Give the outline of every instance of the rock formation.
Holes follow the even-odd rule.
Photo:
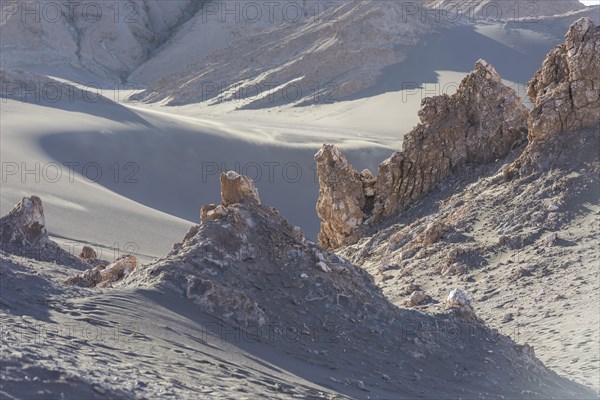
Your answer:
[[[539,304],[546,304],[543,315],[548,333],[540,333],[533,340],[539,354],[551,367],[588,385],[598,388],[598,374],[578,373],[593,364],[597,330],[579,310],[587,308],[598,292],[597,284],[590,282],[580,283],[580,276],[594,276],[592,265],[597,261],[598,228],[593,204],[597,203],[600,173],[598,116],[600,105],[590,91],[598,88],[598,29],[589,20],[581,19],[568,30],[565,44],[552,51],[529,86],[534,108],[530,117],[529,143],[512,152],[504,161],[505,166],[485,164],[469,166],[469,171],[481,178],[469,183],[452,179],[445,182],[417,207],[411,207],[396,218],[359,233],[366,235],[358,244],[339,248],[336,253],[370,272],[391,301],[400,306],[407,304],[406,297],[417,289],[432,295],[432,302],[419,305],[430,312],[438,312],[440,303],[458,320],[476,322],[481,318],[491,325],[501,324],[504,328],[535,329],[537,311],[527,312]],[[557,339],[567,344],[581,335],[592,339],[580,341],[578,349],[565,355],[558,355],[550,349]],[[555,313],[562,313],[563,304],[549,304],[564,299],[568,291],[564,288],[576,288],[580,295],[569,298],[569,308],[579,311],[560,318],[547,318]],[[451,276],[458,278],[457,287],[446,299]],[[477,316],[466,293],[471,293],[477,302]],[[581,76],[588,87],[579,87],[575,76]],[[550,292],[545,282],[552,282]],[[574,334],[573,325],[580,325]]]
[[[221,175],[220,179],[221,183],[221,201],[223,206],[227,206],[245,201],[252,202],[260,205],[260,198],[256,189],[253,181],[250,177],[242,176],[234,171],[230,171]]]
[[[75,257],[63,250],[49,238],[46,228],[46,224],[42,202],[40,198],[36,196],[24,198],[16,205],[10,213],[0,219],[0,250],[17,255],[32,258],[43,261],[55,261],[66,265],[81,266],[84,264]]]
[[[338,149],[328,144],[315,156],[321,189],[317,210],[323,224],[318,242],[324,247],[332,249],[357,241],[356,230],[358,226],[390,217],[419,200],[455,170],[468,163],[489,163],[506,156],[515,144],[525,139],[527,128],[527,109],[514,91],[503,84],[500,77],[492,66],[480,59],[473,70],[461,83],[456,94],[451,96],[445,95],[424,99],[419,115],[421,123],[405,136],[402,150],[380,164],[375,182],[368,172],[360,174],[351,167]]]
[[[86,270],[83,274],[72,277],[64,282],[67,285],[85,287],[107,287],[121,280],[135,270],[138,264],[137,256],[129,255],[125,255],[118,258],[107,266],[101,265],[97,265],[93,268]]]
[[[8,215],[0,219],[0,241],[3,245],[10,246],[8,245],[20,246],[26,248],[32,248],[48,241],[48,234],[45,225],[45,218],[41,199],[35,195],[29,198],[23,198],[13,209]]]
[[[163,293],[174,292],[194,303],[201,312],[210,314],[226,324],[228,333],[249,337],[298,358],[338,372],[360,360],[360,371],[332,381],[370,392],[373,397],[388,398],[406,389],[406,382],[415,377],[414,372],[418,371],[419,388],[432,387],[440,370],[448,368],[461,374],[461,378],[447,382],[442,389],[427,390],[425,396],[440,397],[456,391],[466,396],[499,397],[517,397],[525,390],[535,390],[539,398],[558,393],[565,397],[589,397],[589,393],[546,370],[532,355],[523,353],[522,348],[504,336],[496,335],[484,325],[449,316],[431,316],[392,306],[364,270],[308,241],[297,228],[293,227],[274,209],[258,203],[255,189],[250,180],[233,174],[224,174],[222,192],[244,194],[233,196],[236,201],[202,208],[204,217],[165,258],[136,269],[114,287],[150,287]],[[486,369],[486,373],[474,377],[456,369],[457,351],[464,359],[475,360],[468,370]],[[411,296],[412,304],[426,306],[427,294],[416,291]],[[498,385],[498,379],[505,379],[507,370],[513,372],[510,385]],[[464,379],[477,379],[477,393],[472,392]],[[403,360],[402,368],[388,368],[399,360]],[[478,363],[483,353],[487,359]],[[231,198],[223,193],[223,200]]]
[[[366,273],[319,249],[316,244],[307,240],[300,229],[291,225],[274,209],[261,204],[258,192],[251,178],[230,171],[221,175],[221,205],[211,204],[202,207],[200,225],[192,228],[181,243],[177,243],[165,259],[138,269],[125,281],[145,281],[158,279],[182,291],[187,298],[236,326],[263,326],[267,323],[289,318],[299,308],[308,311],[317,299],[321,308],[333,312],[343,305],[353,309],[358,320],[380,313],[373,305],[374,300],[384,300]],[[272,281],[276,281],[283,286],[272,287]],[[313,317],[317,319],[321,312],[315,311]],[[276,301],[277,307],[269,306]]]
[[[98,259],[97,258],[97,254],[95,250],[91,247],[87,246],[84,246],[79,256],[81,258],[89,262],[93,262]]]
[[[581,18],[570,27],[565,37],[565,42],[557,47],[548,55],[541,68],[530,82],[528,88],[528,94],[534,106],[529,118],[529,145],[519,160],[507,169],[507,179],[517,174],[522,176],[537,171],[546,170],[556,165],[570,162],[570,154],[578,153],[582,156],[589,152],[597,152],[598,130],[600,123],[600,26],[595,26],[591,18]]]
[[[541,68],[529,83],[528,88],[528,95],[535,107],[531,113],[529,121],[529,135],[530,141],[561,132],[567,132],[590,127],[597,127],[600,122],[600,26],[595,26],[591,18],[582,18],[574,23],[566,34],[564,43],[558,46],[548,55]]]
[[[324,145],[315,157],[320,186],[319,198],[317,204],[317,212],[322,221],[319,237],[319,244],[326,248],[336,248],[344,244],[344,238],[350,236],[363,221],[368,212],[367,205],[373,202],[374,195],[371,185],[369,193],[365,189],[366,182],[363,177],[369,175],[357,173],[338,148],[332,145]],[[372,184],[372,178],[367,182]]]

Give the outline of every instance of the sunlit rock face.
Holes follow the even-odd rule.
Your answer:
[[[326,145],[316,156],[321,191],[317,209],[322,222],[319,243],[326,248],[335,248],[356,242],[359,237],[355,233],[357,227],[394,215],[419,200],[455,170],[468,163],[489,163],[506,156],[514,145],[526,137],[528,111],[515,91],[503,84],[499,75],[491,65],[483,60],[479,60],[470,74],[462,81],[456,94],[451,96],[445,95],[424,99],[419,115],[421,123],[405,136],[402,150],[380,164],[374,185],[370,173],[360,174],[352,169],[338,149]]]

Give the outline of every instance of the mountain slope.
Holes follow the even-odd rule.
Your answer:
[[[542,19],[561,14],[571,22],[578,18],[575,13],[588,11],[579,1],[539,2],[522,2],[521,8],[535,6],[535,13],[527,18],[514,17],[501,19],[479,15],[497,2],[478,2],[473,15],[459,11],[457,16],[451,12],[456,3],[353,1],[337,4],[331,8],[324,8],[321,14],[291,22],[284,19],[268,23],[264,18],[249,27],[246,20],[221,19],[213,15],[198,15],[154,58],[131,75],[132,82],[150,83],[147,90],[133,98],[147,102],[159,102],[169,105],[232,102],[239,108],[257,108],[291,105],[320,104],[368,96],[437,80],[437,70],[457,70],[456,65],[470,57],[475,61],[483,56],[480,52],[488,51],[491,56],[502,61],[502,67],[513,72],[508,78],[521,83],[522,73],[513,70],[515,66],[505,60],[515,57],[524,58],[522,70],[529,62],[537,66],[546,52],[561,39],[550,34],[540,38],[537,30],[554,23]],[[427,54],[419,54],[418,49],[438,40],[436,33],[453,38],[439,48],[426,49],[430,52],[439,52],[433,63]],[[189,46],[199,37],[211,38],[199,46]],[[410,67],[407,72],[401,67],[408,59]],[[499,31],[486,38],[486,31]],[[244,37],[236,37],[243,29]],[[420,66],[423,57],[428,61]],[[510,2],[499,2],[505,7]],[[434,65],[439,67],[427,73]]]
[[[375,188],[393,194],[382,196],[400,207],[383,219],[368,220],[356,231],[352,243],[337,252],[376,276],[378,284],[395,304],[415,306],[432,311],[439,310],[449,283],[475,294],[483,319],[535,346],[539,356],[557,370],[597,389],[600,366],[598,331],[598,256],[597,252],[599,172],[600,164],[597,151],[600,146],[600,84],[599,80],[600,30],[591,19],[583,18],[573,24],[565,37],[565,42],[551,52],[529,85],[528,93],[534,108],[529,112],[527,145],[516,143],[506,159],[488,163],[477,162],[455,167],[450,175],[439,181],[428,195],[410,198],[407,205],[393,195],[408,187],[436,179],[438,170],[425,168],[416,178],[410,174],[399,180],[386,179],[406,169],[406,165],[384,162],[380,168],[387,186]],[[335,179],[322,175],[324,201],[332,197],[341,202],[348,201],[348,194],[327,183]],[[329,237],[330,217],[345,209],[334,202],[323,201],[324,237]],[[343,177],[351,167],[341,161],[330,175]],[[412,301],[413,293],[422,291],[430,296],[421,295],[419,301]],[[438,147],[428,146],[422,151],[435,155]],[[452,115],[446,115],[446,126],[452,127]],[[432,100],[423,102],[426,110]]]
[[[44,60],[44,72],[76,80],[81,76],[82,71],[87,73],[88,79],[96,77],[116,84],[126,77],[131,71],[149,58],[152,52],[171,36],[172,31],[196,13],[199,3],[191,0],[164,1],[160,0],[145,0],[106,2],[78,2],[71,0],[64,2],[42,2],[28,1],[8,3],[2,7],[0,30],[0,48],[2,52],[1,68],[24,68],[35,69],[40,60]]]
[[[206,205],[202,210],[202,221],[163,259],[134,269],[122,280],[97,289],[82,289],[61,284],[73,269],[64,266],[32,261],[0,251],[0,314],[3,320],[0,394],[8,398],[26,395],[30,398],[65,396],[127,398],[126,391],[138,398],[169,396],[196,399],[199,392],[214,397],[348,398],[373,399],[462,396],[517,397],[530,399],[593,398],[594,393],[551,372],[535,358],[529,346],[520,346],[475,321],[469,306],[451,304],[444,315],[429,316],[390,305],[365,271],[307,241],[300,230],[291,226],[276,210],[262,204],[251,179],[232,172],[221,175],[221,205]],[[13,222],[13,229],[30,226],[26,220]]]
[[[408,20],[403,19],[402,4],[394,2],[365,2],[353,1],[339,4],[331,10],[327,9],[315,17],[297,22],[275,23],[266,31],[239,38],[228,46],[201,57],[173,74],[169,74],[158,80],[143,95],[134,97],[149,102],[164,101],[171,105],[184,104],[205,101],[217,102],[234,100],[244,107],[272,106],[283,103],[303,104],[326,102],[349,96],[373,85],[382,68],[404,60],[404,56],[398,47],[417,44],[421,35],[441,29],[439,24],[425,23],[416,18]]]
[[[553,0],[549,1],[539,0],[530,1],[526,0],[514,1],[477,0],[472,1],[450,0],[429,0],[428,5],[435,9],[447,10],[448,13],[461,13],[470,17],[489,21],[504,20],[527,19],[564,14],[568,12],[580,10],[585,8],[584,4],[577,0]]]

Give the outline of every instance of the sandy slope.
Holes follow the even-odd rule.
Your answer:
[[[232,29],[228,24],[213,24],[212,18],[204,23],[196,22],[197,27],[181,30],[173,42],[131,76],[131,80],[148,83],[148,90],[134,97],[149,102],[159,102],[174,106],[199,103],[237,102],[240,108],[269,108],[284,104],[304,105],[367,97],[401,89],[403,84],[436,82],[436,71],[467,72],[477,59],[483,58],[494,65],[502,76],[519,83],[526,83],[549,50],[561,41],[566,25],[584,15],[599,19],[597,8],[586,8],[577,1],[539,2],[539,9],[532,18],[509,18],[500,22],[492,18],[436,18],[436,11],[428,14],[414,3],[372,1],[343,3],[324,20],[311,19],[293,24],[274,24],[266,31],[257,30],[231,41],[225,46],[208,52],[205,45],[190,49],[191,37],[210,30],[211,34]],[[508,10],[517,2],[501,2]],[[411,5],[418,9],[414,13],[406,10]],[[212,42],[218,47],[222,37]],[[531,4],[522,2],[520,8]]]
[[[246,201],[228,206],[228,218],[202,221],[168,257],[134,270],[123,283],[112,289],[79,289],[62,285],[63,279],[75,271],[60,265],[38,262],[0,253],[0,316],[2,320],[2,360],[0,392],[6,398],[174,398],[217,398],[398,399],[463,397],[469,398],[516,397],[531,399],[594,398],[593,393],[545,369],[531,354],[530,349],[453,314],[433,316],[395,308],[388,303],[365,271],[321,250],[301,236],[274,209]],[[227,244],[234,246],[249,244],[260,250],[255,256],[233,264],[228,254],[221,264],[210,258],[211,251]],[[319,271],[314,264],[315,250],[332,266],[329,272]],[[258,301],[266,320],[256,320],[251,301]],[[222,288],[205,298],[214,308],[202,301],[204,289]],[[297,256],[293,263],[286,262],[290,253]]]
[[[530,178],[525,182],[503,182],[500,171],[504,163],[508,163],[522,151],[516,151],[506,160],[490,166],[468,168],[450,179],[438,190],[388,223],[380,226],[360,242],[343,250],[342,255],[363,266],[373,275],[390,300],[399,305],[404,305],[412,291],[411,284],[425,291],[432,299],[416,309],[434,311],[441,310],[448,286],[462,288],[473,295],[477,312],[487,323],[521,343],[528,343],[535,348],[536,355],[555,371],[598,390],[600,367],[600,341],[598,329],[600,296],[598,250],[598,200],[597,161],[598,135],[591,132],[589,140],[572,154],[579,154],[576,160]],[[424,229],[431,224],[446,225],[442,238],[428,246],[420,243]],[[547,237],[557,234],[558,239],[549,246]]]
[[[64,397],[70,399],[96,399],[165,398],[172,397],[194,399],[199,397],[249,399],[258,398],[288,398],[341,399],[346,397],[335,394],[328,389],[324,369],[305,363],[235,330],[225,327],[215,318],[203,313],[177,296],[155,291],[111,291],[91,293],[87,290],[71,289],[51,283],[68,275],[68,268],[2,255],[2,309],[0,313],[2,332],[2,363],[0,393],[3,399],[36,399]],[[14,286],[38,290],[14,291]],[[298,375],[301,370],[304,378]]]
[[[89,242],[109,247],[134,248],[141,254],[155,257],[164,255],[171,245],[188,229],[189,221],[198,222],[200,205],[218,200],[218,171],[233,169],[255,176],[265,199],[283,210],[293,223],[300,225],[310,234],[316,235],[318,223],[314,208],[318,190],[313,167],[313,154],[324,140],[333,140],[349,150],[353,161],[365,167],[372,167],[370,160],[379,159],[391,151],[395,139],[365,134],[363,130],[352,134],[338,128],[324,129],[317,124],[305,126],[287,124],[285,115],[275,119],[269,114],[231,117],[223,112],[219,118],[175,115],[152,109],[129,108],[110,102],[98,104],[80,99],[73,101],[34,104],[4,99],[1,107],[2,149],[3,169],[2,212],[6,214],[22,196],[36,194],[43,196],[52,216],[52,234],[66,239]],[[44,128],[40,131],[40,123],[28,116],[44,113]],[[177,193],[187,193],[183,198]]]
[[[3,178],[1,196],[2,213],[8,212],[20,197],[35,194],[43,196],[50,214],[51,233],[64,238],[64,242],[69,243],[85,241],[124,251],[135,251],[148,256],[159,256],[168,250],[171,241],[187,229],[189,223],[185,221],[143,206],[95,183],[96,172],[101,171],[104,180],[114,182],[114,175],[110,169],[113,165],[98,157],[83,159],[76,153],[72,153],[63,161],[77,163],[70,169],[47,155],[40,144],[42,138],[53,133],[74,131],[83,132],[135,126],[141,122],[132,114],[117,107],[109,107],[109,112],[114,121],[86,112],[66,111],[55,108],[8,100],[2,107],[1,123],[2,135],[1,151],[3,166]],[[42,113],[44,117],[44,131],[39,132],[40,123],[29,116]],[[123,187],[136,184],[124,182],[123,173],[131,172],[122,170],[120,178],[115,185]],[[88,163],[92,163],[86,169],[89,181],[81,176]],[[106,256],[111,259],[116,252],[106,249]],[[130,160],[125,156],[119,159],[123,170],[123,160]],[[120,115],[123,122],[117,122]]]

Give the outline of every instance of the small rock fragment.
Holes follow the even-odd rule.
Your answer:
[[[88,246],[84,246],[79,256],[81,258],[84,260],[88,261],[92,261],[97,260],[97,255],[95,251],[92,247]]]
[[[558,239],[558,234],[554,233],[553,233],[543,239],[545,245],[549,247],[551,247],[555,245],[555,243]]]
[[[421,304],[426,301],[428,297],[426,293],[423,291],[414,291],[410,296],[409,301],[412,306],[420,305]]]
[[[322,271],[327,273],[331,272],[331,270],[327,264],[325,262],[321,261],[317,263],[317,267]]]
[[[512,313],[508,313],[504,315],[501,321],[503,323],[507,323],[513,321],[514,317]]]

